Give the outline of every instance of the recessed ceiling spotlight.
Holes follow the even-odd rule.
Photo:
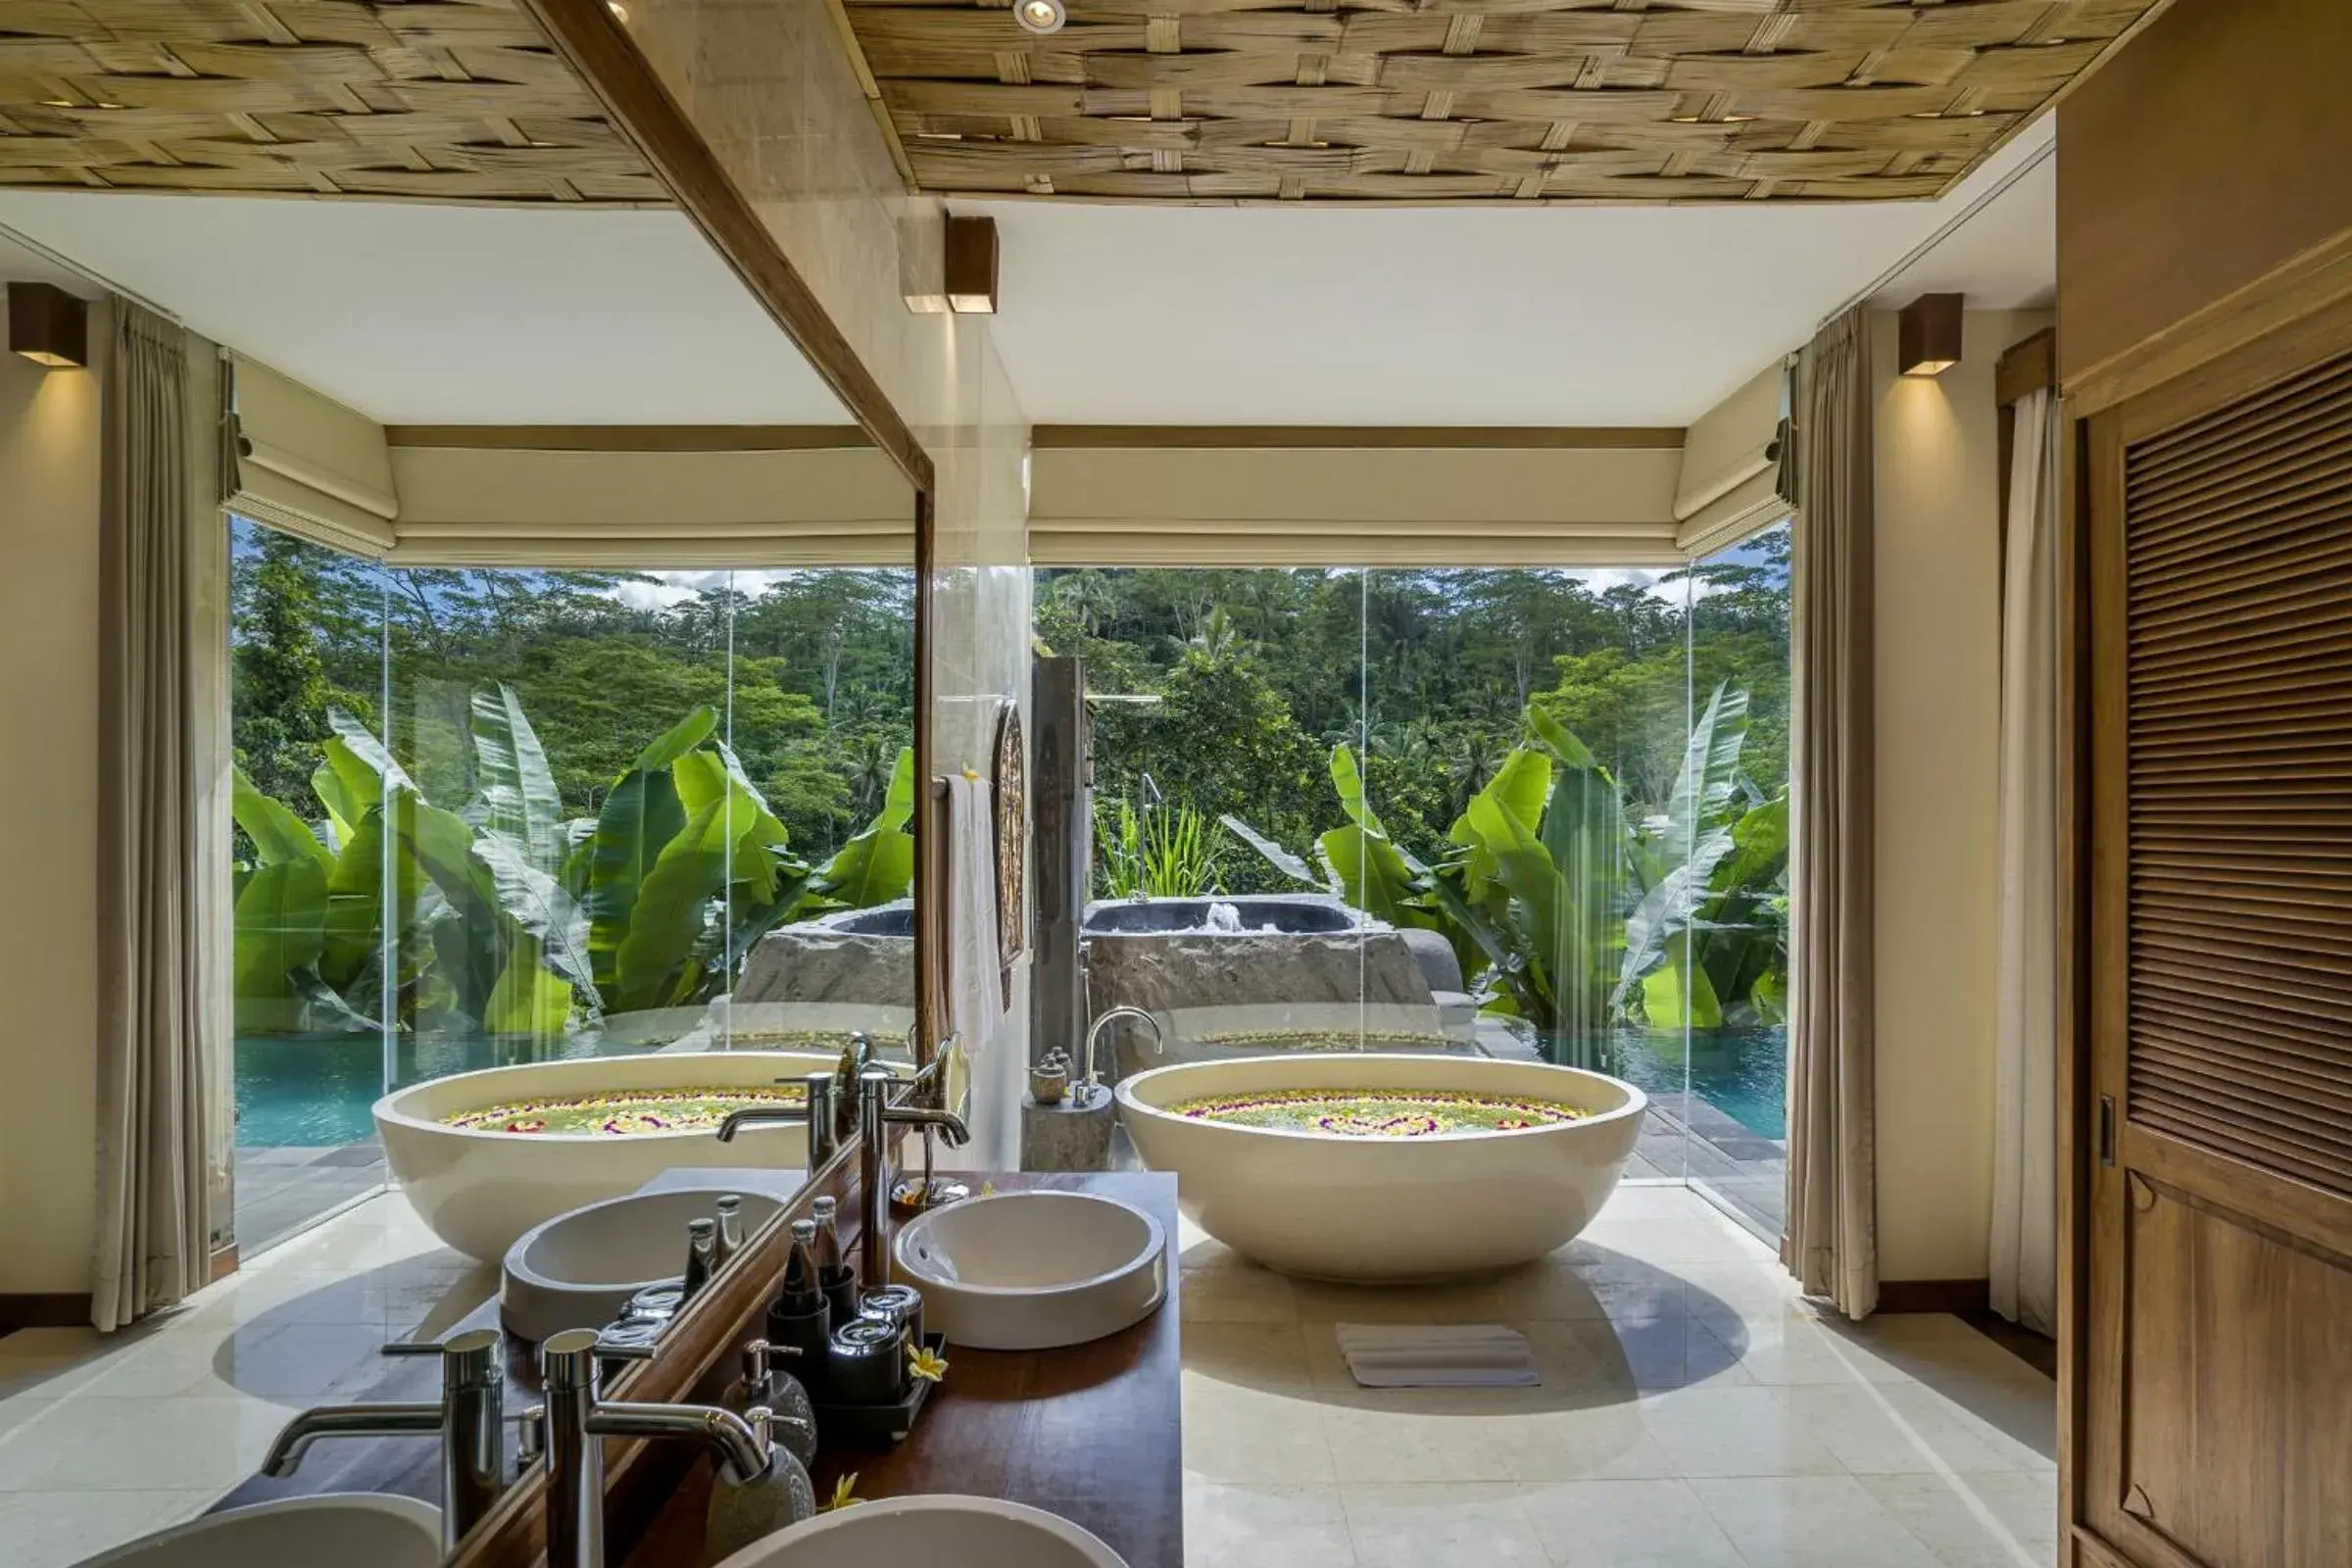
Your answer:
[[[1037,35],[1047,35],[1060,30],[1067,19],[1066,7],[1062,0],[1018,0],[1014,13],[1017,24],[1025,30]]]
[[[615,21],[625,24],[629,21],[629,12],[626,5],[620,0],[607,0],[607,9]]]
[[[1670,122],[1681,124],[1695,124],[1701,122],[1701,117],[1696,115],[1687,115],[1669,117]]]
[[[1746,113],[1731,113],[1724,117],[1723,123],[1742,123],[1755,122],[1760,118],[1758,115]]]

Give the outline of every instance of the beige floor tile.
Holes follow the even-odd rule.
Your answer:
[[[1731,1353],[1749,1380],[1766,1385],[1898,1383],[1910,1381],[1910,1374],[1881,1354],[1872,1343],[1811,1318],[1778,1311],[1741,1319],[1711,1314],[1694,1315],[1692,1320]]]
[[[1774,1265],[1772,1253],[1751,1234],[1702,1204],[1695,1211],[1667,1217],[1619,1220],[1610,1216],[1589,1228],[1582,1239],[1646,1262],[1669,1267],[1694,1263]]]
[[[1336,1474],[1343,1485],[1358,1486],[1402,1483],[1501,1481],[1511,1479],[1507,1462],[1508,1414],[1512,1407],[1502,1390],[1366,1390],[1323,1396],[1322,1417]]]
[[[1672,1459],[1674,1473],[1687,1477],[1765,1477],[1843,1474],[1838,1458],[1795,1407],[1791,1397],[1796,1391],[1782,1388],[1699,1386],[1644,1395],[1641,1408],[1642,1420]]]
[[[1574,1481],[1530,1488],[1522,1493],[1522,1504],[1554,1568],[1744,1568],[1736,1550],[1687,1482],[1677,1479]]]
[[[1303,1331],[1298,1323],[1206,1322],[1186,1323],[1182,1332],[1182,1363],[1187,1372],[1239,1387],[1267,1391],[1304,1390],[1315,1386],[1309,1369],[1308,1333],[1328,1342],[1331,1338],[1327,1325]]]
[[[2055,1383],[2027,1368],[2018,1373],[1991,1378],[1947,1378],[1934,1384],[1914,1383],[1886,1387],[1881,1391],[1899,1418],[1915,1430],[1944,1469],[2012,1468],[2027,1471],[2055,1470],[2057,1398]],[[1991,1455],[1990,1461],[1980,1465],[1968,1461],[1978,1450]]]
[[[1226,1484],[1188,1474],[1185,1486],[1185,1551],[1188,1568],[1350,1568],[1356,1559],[1339,1491],[1335,1486],[1280,1487]]]
[[[1695,1480],[1691,1486],[1716,1523],[1732,1541],[1746,1568],[1941,1568],[1928,1549],[1854,1478],[1842,1475]]]
[[[1328,1485],[1337,1479],[1318,1402],[1308,1395],[1273,1393],[1247,1389],[1187,1372],[1183,1380],[1183,1439],[1186,1466],[1210,1481],[1274,1486]]]
[[[1239,1261],[1184,1270],[1180,1287],[1181,1315],[1186,1325],[1200,1322],[1297,1323],[1299,1317],[1293,1281],[1282,1275]]]
[[[2058,1504],[2055,1475],[2000,1471],[1936,1475],[1872,1475],[1858,1478],[1871,1494],[1947,1568],[2051,1568],[2057,1559]]]
[[[1489,1568],[1548,1568],[1548,1560],[1521,1502],[1523,1488],[1505,1484],[1411,1484],[1371,1487],[1343,1486],[1341,1492],[1357,1561],[1365,1568],[1433,1568],[1446,1564],[1474,1564]]]
[[[215,1500],[211,1491],[66,1491],[0,1495],[0,1543],[8,1568],[68,1568],[87,1557],[193,1517]]]
[[[0,1439],[0,1494],[62,1490],[112,1491],[228,1489],[253,1472],[288,1414],[283,1406],[251,1397],[120,1398],[71,1396]]]
[[[1628,1390],[1663,1390],[1703,1384],[1722,1386],[1743,1385],[1753,1382],[1731,1349],[1695,1320],[1679,1314],[1662,1317],[1619,1317],[1537,1326],[1537,1334],[1548,1353],[1540,1358],[1548,1375],[1555,1364],[1568,1385]]]

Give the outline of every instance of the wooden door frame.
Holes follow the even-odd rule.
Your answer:
[[[2057,985],[2062,1048],[2058,1102],[2060,1179],[2058,1332],[2060,1568],[2134,1568],[2128,1558],[2084,1523],[2082,1481],[2088,1451],[2086,1329],[2090,1319],[2091,1189],[2098,1154],[2097,1097],[2093,1082],[2091,877],[2093,873],[2091,573],[2092,421],[2146,393],[2200,377],[2234,384],[2244,391],[2327,352],[2303,350],[2315,328],[2331,329],[2352,342],[2352,229],[2284,262],[2271,272],[2126,351],[2065,378],[2061,386],[2063,515],[2059,538],[2060,789]]]

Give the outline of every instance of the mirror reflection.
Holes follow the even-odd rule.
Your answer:
[[[11,192],[0,198],[8,267],[70,280],[105,319],[110,289],[185,328],[191,428],[218,451],[199,516],[197,763],[212,840],[194,893],[220,939],[209,1221],[215,1258],[255,1278],[249,1338],[301,1326],[338,1364],[317,1378],[224,1350],[220,1381],[281,1406],[278,1444],[229,1502],[324,1489],[318,1444],[434,1430],[473,1468],[368,1476],[368,1489],[443,1497],[439,1551],[455,1544],[522,1467],[543,1342],[586,1340],[607,1383],[748,1250],[857,1115],[852,1094],[810,1138],[808,1074],[907,1062],[915,991],[915,496],[684,217],[670,210],[544,210]]]

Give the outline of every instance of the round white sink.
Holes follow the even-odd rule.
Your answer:
[[[1125,1561],[1094,1535],[1054,1514],[1013,1502],[973,1496],[927,1495],[863,1502],[820,1515],[768,1537],[723,1560],[718,1568],[874,1568],[878,1564],[955,1563],[956,1568],[1127,1568]]]
[[[1154,1217],[1110,1199],[1082,1193],[1032,1191],[972,1199],[920,1215],[899,1231],[894,1250],[900,1275],[923,1294],[925,1329],[945,1333],[951,1345],[980,1349],[1037,1349],[1079,1344],[1118,1332],[1152,1313],[1166,1295],[1166,1238]]]
[[[690,1221],[713,1216],[715,1200],[729,1188],[650,1192],[589,1204],[536,1225],[514,1244],[503,1261],[500,1315],[508,1331],[535,1343],[565,1329],[600,1329],[613,1320],[637,1291],[685,1272]],[[747,1239],[782,1207],[774,1198],[740,1192],[743,1229]]]
[[[87,1559],[79,1568],[252,1568],[256,1565],[332,1563],[338,1568],[434,1568],[441,1562],[441,1513],[436,1507],[408,1497],[369,1494],[330,1494],[278,1500],[205,1516]]]

